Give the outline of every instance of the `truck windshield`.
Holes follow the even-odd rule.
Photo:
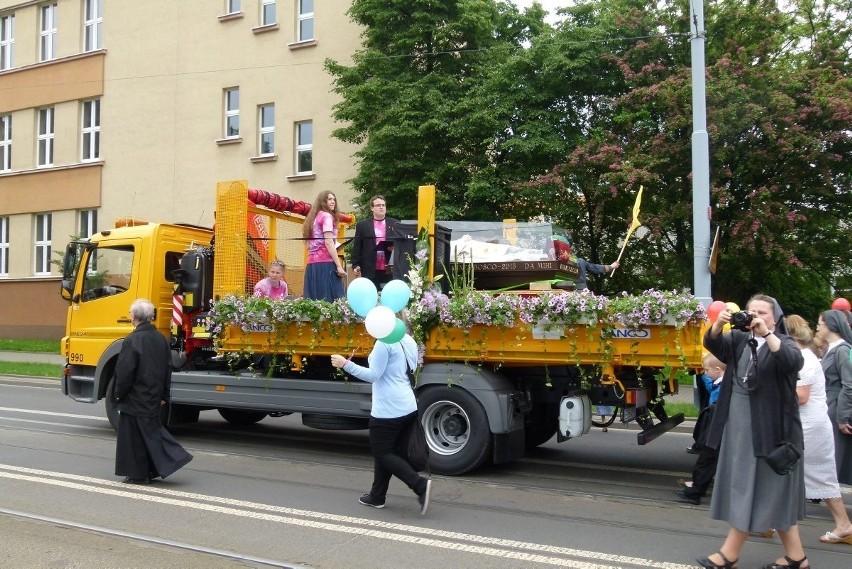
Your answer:
[[[92,250],[87,260],[81,300],[85,302],[106,296],[111,296],[125,292],[128,288],[131,281],[134,251],[132,246],[122,246],[120,247],[102,247]]]

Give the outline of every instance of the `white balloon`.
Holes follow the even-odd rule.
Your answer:
[[[365,319],[365,326],[369,334],[377,339],[385,338],[392,333],[396,324],[396,315],[391,309],[385,306],[376,306],[369,311]]]

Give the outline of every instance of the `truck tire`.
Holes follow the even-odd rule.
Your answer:
[[[363,430],[368,429],[368,423],[369,419],[365,418],[332,415],[320,414],[308,414],[302,413],[302,424],[308,427],[321,430]]]
[[[433,472],[446,475],[456,475],[468,472],[481,466],[491,455],[493,442],[485,410],[476,398],[467,391],[459,387],[434,386],[423,390],[419,395],[418,405],[421,410],[421,418],[430,452],[429,465]]]
[[[114,430],[118,430],[119,418],[119,412],[113,399],[114,389],[114,379],[110,379],[104,399],[105,411],[110,424]]]
[[[254,424],[260,421],[266,417],[268,412],[225,408],[219,408],[218,411],[221,416],[229,423],[237,425],[245,425]]]
[[[553,421],[529,423],[525,424],[524,439],[525,437],[525,448],[530,449],[540,446],[552,438],[556,434],[558,427],[558,418]]]

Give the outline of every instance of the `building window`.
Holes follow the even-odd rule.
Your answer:
[[[9,227],[10,217],[0,217],[0,276],[9,276],[9,250],[10,246],[9,239]]]
[[[102,45],[102,36],[103,8],[104,0],[85,0],[84,33],[84,50],[85,52],[101,49]]]
[[[241,0],[226,0],[226,14],[233,14],[241,12]]]
[[[54,107],[49,107],[38,110],[37,158],[38,167],[53,166],[54,142]]]
[[[37,275],[49,275],[51,272],[50,266],[51,250],[52,214],[35,214],[35,262],[34,273]]]
[[[51,3],[40,6],[40,61],[47,61],[56,58],[57,10],[57,3]]]
[[[314,39],[314,0],[297,0],[298,4],[298,41],[308,41]]]
[[[259,155],[271,155],[275,153],[275,109],[274,104],[259,105]]]
[[[240,133],[239,98],[239,88],[229,88],[224,90],[224,134],[225,138],[229,138],[238,137]]]
[[[77,234],[79,238],[88,238],[98,232],[97,213],[97,209],[91,209],[87,210],[79,210],[79,225]]]
[[[81,123],[82,139],[82,149],[81,158],[82,162],[99,160],[100,115],[100,99],[95,100],[85,101],[82,104],[82,119]]]
[[[313,172],[312,163],[312,142],[313,138],[312,129],[312,121],[296,122],[296,174],[307,174]]]
[[[12,114],[0,116],[0,172],[11,170],[12,138]]]
[[[276,23],[276,0],[261,0],[261,25],[264,26],[272,25]]]
[[[13,64],[14,44],[14,22],[15,18],[14,14],[0,16],[0,70],[4,70],[12,68]]]

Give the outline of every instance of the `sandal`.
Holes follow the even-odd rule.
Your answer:
[[[775,562],[768,564],[763,565],[763,569],[809,569],[810,565],[809,563],[803,567],[801,564],[808,561],[806,556],[799,560],[794,560],[785,554],[784,558],[787,562],[787,564],[782,564]]]
[[[717,564],[708,557],[704,557],[696,560],[699,565],[706,569],[736,569],[737,560],[730,561],[721,551],[714,553],[720,556],[724,560],[724,564]]]
[[[844,543],[852,545],[852,534],[847,535],[842,537],[835,534],[829,531],[824,534],[825,535],[819,537],[819,540],[824,543],[831,544]]]

